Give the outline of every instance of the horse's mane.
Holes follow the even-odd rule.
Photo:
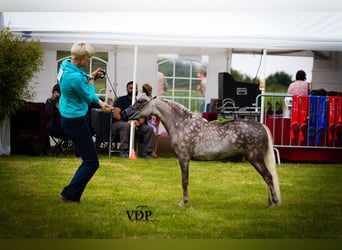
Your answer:
[[[195,115],[188,109],[184,106],[178,103],[171,101],[167,99],[158,99],[166,103],[173,108],[180,111],[183,115],[189,115],[187,116],[191,117]]]

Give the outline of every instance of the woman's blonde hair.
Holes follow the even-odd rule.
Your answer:
[[[84,41],[80,41],[75,43],[74,43],[71,48],[71,55],[73,59],[76,58],[80,58],[81,55],[89,56],[90,57],[94,55],[95,51],[93,47],[91,45]]]

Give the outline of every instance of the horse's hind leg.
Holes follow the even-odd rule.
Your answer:
[[[262,177],[267,185],[268,195],[268,203],[270,207],[277,205],[279,201],[275,190],[272,175],[267,168],[266,165],[263,160],[251,160],[249,159],[250,162],[254,167],[257,171]]]
[[[182,180],[183,194],[183,198],[181,202],[180,201],[179,206],[184,206],[188,201],[188,185],[189,167],[189,160],[185,159],[183,159],[179,158],[179,162],[181,170],[182,176]]]

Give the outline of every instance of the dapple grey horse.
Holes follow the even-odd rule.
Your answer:
[[[182,174],[183,199],[178,205],[185,205],[188,201],[188,187],[189,165],[190,159],[201,160],[218,160],[237,155],[243,155],[254,167],[264,180],[268,189],[268,202],[269,206],[279,205],[281,201],[276,165],[273,149],[272,137],[268,128],[259,122],[252,120],[237,120],[221,123],[212,123],[194,114],[178,103],[163,99],[149,97],[143,94],[135,103],[135,104],[124,111],[125,115],[129,119],[136,119],[142,117],[147,117],[152,114],[158,116],[165,127],[170,137],[172,147],[178,158]]]

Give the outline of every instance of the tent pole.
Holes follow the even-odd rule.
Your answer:
[[[260,117],[260,122],[263,123],[264,119],[264,98],[263,94],[265,93],[266,83],[266,64],[267,50],[265,49],[263,49],[263,55],[261,56],[265,57],[263,59],[263,72],[262,76],[260,80],[260,87],[259,87],[261,91],[262,96],[261,97]]]
[[[134,59],[133,76],[133,85],[132,102],[132,106],[135,102],[136,92],[136,75],[137,61],[138,47],[139,46],[135,45],[134,52]],[[135,134],[135,130],[134,121],[131,121],[130,133],[130,137],[129,154],[129,159],[131,156],[132,150],[134,146],[134,142],[135,138],[134,139]]]

